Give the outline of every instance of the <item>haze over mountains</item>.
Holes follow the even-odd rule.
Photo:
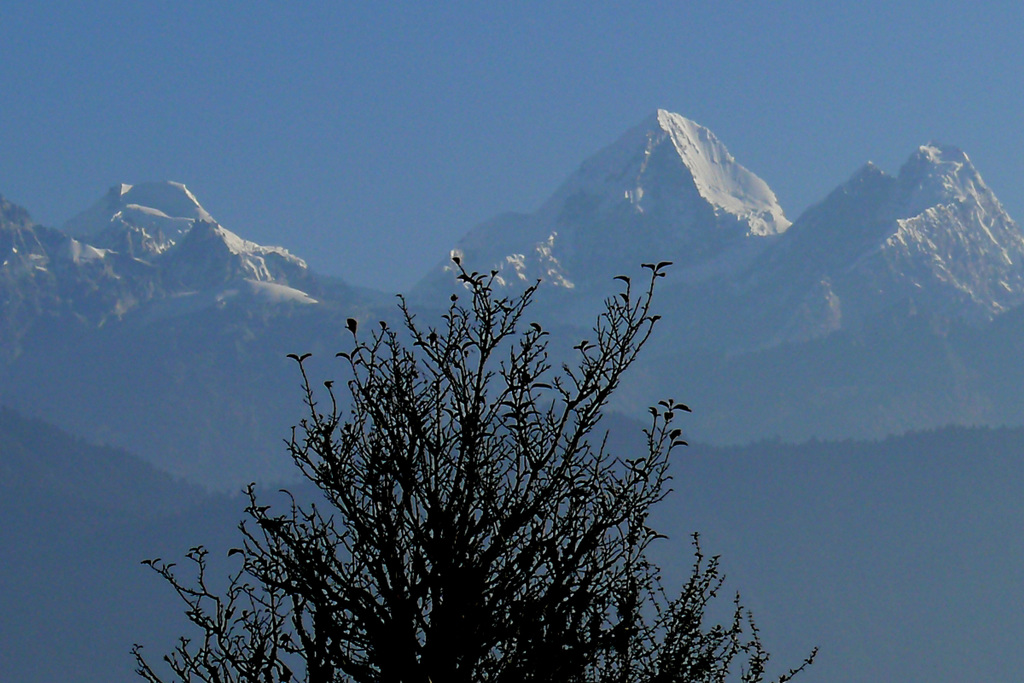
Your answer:
[[[1019,544],[1014,533],[1024,431],[1024,236],[961,150],[933,143],[920,146],[894,176],[868,163],[800,217],[787,217],[767,183],[739,164],[711,131],[678,115],[660,110],[582,164],[535,213],[498,215],[452,246],[468,269],[495,274],[495,287],[512,294],[542,279],[533,313],[552,334],[553,358],[569,357],[620,274],[643,278],[639,262],[675,261],[656,297],[663,318],[652,344],[616,396],[612,447],[623,449],[640,431],[629,419],[664,395],[683,400],[695,410],[683,426],[693,446],[675,463],[677,493],[660,512],[659,525],[672,536],[663,565],[686,570],[679,554],[687,533],[697,529],[751,603],[779,663],[794,661],[816,643],[824,650],[806,680],[1009,680],[1020,667]],[[341,378],[333,355],[352,344],[344,322],[355,316],[364,335],[376,320],[396,321],[395,297],[312,272],[299,254],[245,240],[243,226],[223,227],[183,183],[158,182],[116,186],[58,229],[34,224],[27,210],[0,199],[0,506],[4,513],[0,638],[0,677],[15,680],[132,680],[129,647],[138,638],[155,650],[170,647],[182,621],[167,587],[137,564],[146,556],[180,557],[191,543],[206,542],[222,560],[243,505],[223,495],[254,479],[275,484],[294,475],[282,442],[303,413],[298,373],[285,354],[309,352],[313,382]],[[437,316],[460,286],[444,254],[406,296],[423,320]],[[883,441],[785,444],[762,439],[875,437],[941,427]],[[1013,425],[1015,429],[968,429],[946,425]]]
[[[1023,540],[1018,532],[1019,483],[1024,473],[1024,430],[949,428],[873,442],[783,444],[767,442],[741,448],[714,448],[698,444],[680,453],[673,466],[675,493],[656,509],[652,524],[670,537],[652,548],[670,587],[678,585],[689,568],[688,534],[700,530],[705,552],[721,554],[729,591],[739,589],[754,612],[777,672],[820,644],[820,659],[802,678],[808,683],[858,683],[867,679],[919,683],[1011,680],[1024,664],[1024,652],[1016,645],[1024,620],[1020,607]],[[191,570],[183,555],[198,542],[209,547],[215,581],[239,566],[225,554],[241,542],[235,526],[243,516],[244,501],[186,486],[116,450],[89,445],[42,423],[0,409],[0,543],[4,561],[0,563],[0,678],[21,683],[107,683],[136,681],[130,647],[140,642],[152,656],[169,650],[188,629],[178,597],[140,560],[156,557],[179,561],[183,576]],[[612,419],[612,447],[620,451],[642,436],[638,425]],[[285,497],[269,491],[259,494],[264,504],[287,505]],[[313,495],[305,486],[290,486],[299,497]]]
[[[1024,321],[1024,236],[961,150],[931,143],[918,148],[895,177],[869,164],[791,224],[767,183],[737,162],[711,130],[661,109],[589,159],[533,214],[503,214],[469,232],[452,250],[470,270],[496,271],[495,286],[513,293],[541,279],[534,315],[556,333],[554,345],[567,349],[583,336],[618,274],[640,277],[640,262],[675,262],[657,298],[664,321],[651,349],[622,390],[615,408],[631,415],[666,394],[694,405],[691,437],[728,443],[761,438],[876,436],[951,423],[1021,424],[1024,411],[1013,381]],[[285,354],[312,351],[326,377],[333,371],[326,362],[345,345],[344,320],[350,315],[365,321],[394,318],[394,299],[313,272],[285,248],[258,245],[220,225],[181,182],[118,185],[59,230],[34,224],[23,208],[0,203],[0,381],[0,402],[93,440],[127,448],[164,470],[213,487],[235,487],[252,477],[271,482],[290,473],[280,442],[302,414],[296,376]],[[446,256],[407,294],[416,309],[433,316],[459,286]]]

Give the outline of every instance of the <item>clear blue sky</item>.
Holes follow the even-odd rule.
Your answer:
[[[389,290],[413,284],[466,230],[502,210],[534,210],[580,162],[659,107],[678,112],[714,130],[739,161],[769,182],[792,220],[869,159],[893,173],[918,145],[933,140],[963,147],[1013,216],[1024,221],[1024,137],[1020,133],[1024,96],[1024,2],[712,2],[460,3],[273,3],[249,2],[122,2],[4,3],[0,8],[0,194],[27,207],[40,222],[56,226],[93,202],[115,183],[167,179],[184,181],[225,226],[253,240],[287,246],[317,269]]]

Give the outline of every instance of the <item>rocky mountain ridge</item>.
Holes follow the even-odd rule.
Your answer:
[[[798,219],[786,236],[746,272],[743,283],[747,288],[767,288],[773,292],[774,306],[761,306],[765,313],[786,321],[778,333],[779,340],[801,340],[861,325],[867,318],[904,303],[935,314],[980,324],[1024,302],[1024,233],[1007,214],[965,154],[957,148],[931,144],[920,147],[893,178],[870,163]]]
[[[498,286],[524,286],[539,279],[558,293],[551,295],[550,319],[584,321],[597,310],[612,277],[632,271],[639,262],[666,260],[676,263],[661,301],[666,309],[683,313],[671,322],[674,344],[722,346],[739,351],[810,339],[863,325],[867,319],[896,306],[907,306],[979,325],[1024,301],[1024,233],[1007,214],[962,150],[933,144],[920,146],[894,178],[870,163],[791,224],[766,183],[739,164],[711,131],[678,115],[661,111],[588,160],[535,214],[500,216],[470,232],[451,251],[477,271],[496,270]],[[439,300],[454,287],[452,266],[441,262],[412,292],[420,301]]]

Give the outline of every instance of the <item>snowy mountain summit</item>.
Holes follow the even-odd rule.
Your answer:
[[[470,232],[452,251],[471,270],[498,270],[498,284],[524,286],[537,280],[565,290],[606,292],[610,277],[635,271],[640,262],[670,260],[677,264],[673,276],[695,282],[739,270],[790,226],[769,185],[735,161],[722,142],[709,130],[677,114],[659,110],[608,147],[584,162],[534,214],[504,214]],[[417,292],[425,293],[452,286],[453,266],[445,261],[417,286]]]
[[[5,311],[5,320],[0,326],[0,344],[14,354],[19,352],[18,344],[36,322],[49,316],[99,328],[145,307],[150,317],[226,304],[229,299],[257,306],[287,303],[316,304],[323,289],[302,260],[280,247],[266,247],[244,239],[219,225],[182,183],[165,182],[114,186],[99,202],[66,223],[64,231],[33,224],[26,211],[0,198],[0,301]]]
[[[785,322],[777,340],[801,340],[857,326],[872,316],[899,306],[978,324],[1024,302],[1024,233],[1010,217],[963,152],[953,147],[930,144],[919,147],[894,178],[869,162],[819,204],[806,211],[780,241],[752,266],[746,277],[750,291],[756,288],[764,299],[754,302],[752,317]]]
[[[734,218],[738,223],[749,225],[749,235],[768,236],[780,234],[790,225],[770,188],[764,181],[737,163],[725,147],[711,131],[677,114],[659,110],[654,117],[662,133],[645,132],[649,146],[645,153],[649,158],[653,149],[668,140],[690,173],[697,191],[715,210],[717,216]],[[639,183],[637,200],[642,210],[643,188]],[[724,220],[719,227],[726,227]]]
[[[550,291],[544,298],[552,320],[578,325],[590,319],[616,275],[636,273],[640,262],[674,261],[661,303],[678,314],[668,336],[676,343],[745,351],[816,338],[839,330],[859,328],[868,321],[900,310],[979,324],[1024,303],[1024,233],[1007,214],[962,150],[932,143],[919,147],[894,177],[869,163],[791,225],[768,184],[738,163],[712,131],[678,114],[659,110],[583,163],[534,214],[503,214],[469,232],[451,251],[469,271],[495,272],[498,287],[522,288],[540,279]],[[446,258],[411,293],[421,302],[439,301],[455,287],[455,266]]]
[[[65,231],[101,248],[160,265],[173,285],[193,289],[206,289],[236,279],[284,284],[306,278],[306,263],[283,248],[263,246],[244,239],[220,225],[201,205],[193,193],[182,183],[167,181],[136,185],[122,184],[113,187],[97,203],[65,224]]]
[[[1024,233],[1006,212],[966,155],[959,149],[931,144],[921,147],[905,164],[895,182],[898,209],[895,215],[896,228],[882,245],[881,254],[891,269],[900,270],[905,287],[932,292],[958,304],[964,311],[960,317],[987,319],[1024,302]]]
[[[150,257],[161,253],[181,239],[196,221],[212,221],[213,219],[183,183],[169,182],[148,182],[140,185],[123,184],[115,185],[94,205],[65,223],[64,232],[99,246],[114,249],[140,257]]]

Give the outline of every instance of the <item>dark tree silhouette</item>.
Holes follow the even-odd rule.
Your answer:
[[[668,263],[645,265],[650,277],[638,293],[626,276],[598,319],[591,338],[575,346],[575,364],[553,368],[548,355],[548,333],[525,317],[537,287],[513,297],[498,297],[492,288],[495,276],[466,272],[456,260],[466,292],[453,298],[439,327],[424,326],[401,301],[404,327],[395,331],[383,323],[365,338],[349,320],[353,349],[341,354],[349,375],[342,403],[330,381],[316,390],[301,356],[294,356],[303,377],[308,415],[293,432],[288,448],[298,468],[324,495],[321,505],[291,502],[283,512],[261,504],[250,486],[243,547],[231,550],[243,563],[223,593],[208,588],[207,551],[199,546],[189,553],[199,575],[190,581],[180,578],[172,564],[149,562],[183,598],[201,639],[183,639],[165,659],[177,681],[332,681],[428,683],[634,681],[763,681],[767,656],[753,623],[737,599],[731,623],[706,626],[703,612],[721,586],[718,563],[697,553],[693,573],[677,599],[667,599],[645,550],[659,536],[648,524],[649,511],[668,494],[668,457],[683,441],[673,419],[689,409],[668,399],[652,409],[642,453],[613,453],[599,427],[605,404],[658,322],[650,307],[655,286]],[[138,673],[152,683],[163,680],[136,646]],[[811,662],[806,662],[777,679],[784,682]]]

